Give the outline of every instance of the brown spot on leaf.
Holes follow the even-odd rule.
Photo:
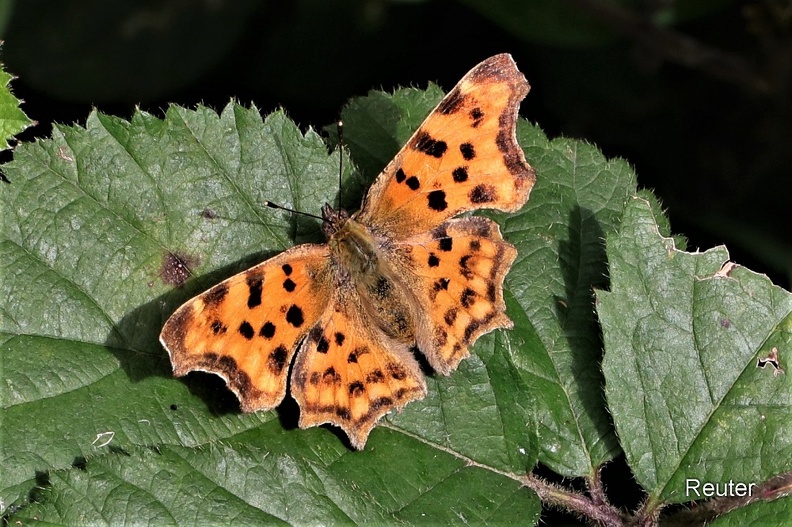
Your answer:
[[[159,272],[159,276],[165,284],[177,287],[181,287],[192,274],[191,267],[198,266],[198,259],[181,253],[167,252],[163,257]]]

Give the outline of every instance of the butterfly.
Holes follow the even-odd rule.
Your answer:
[[[377,178],[354,215],[326,204],[321,210],[327,243],[298,245],[220,283],[180,306],[165,323],[159,339],[169,354],[176,377],[197,370],[219,374],[237,397],[244,413],[277,407],[286,395],[289,371],[291,394],[300,407],[300,428],[329,423],[343,428],[354,448],[362,450],[372,429],[386,413],[426,396],[427,386],[415,353],[423,353],[432,369],[446,376],[452,372],[482,334],[514,325],[505,313],[502,282],[516,257],[516,249],[503,239],[498,225],[487,217],[454,217],[464,212],[485,208],[514,212],[524,206],[536,178],[516,140],[515,130],[519,104],[530,88],[509,54],[498,54],[478,64],[447,94]]]

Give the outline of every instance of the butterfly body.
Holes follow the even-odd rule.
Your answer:
[[[359,211],[353,214],[324,205],[322,227],[328,243],[299,245],[228,279],[182,305],[166,323],[159,338],[171,357],[175,376],[198,370],[219,374],[238,397],[243,411],[267,410],[279,405],[285,396],[290,371],[292,395],[300,406],[300,428],[329,423],[342,427],[355,448],[361,449],[380,417],[426,395],[427,387],[414,352],[421,351],[434,371],[446,375],[454,370],[480,336],[498,328],[512,327],[503,298],[503,281],[517,254],[515,248],[504,240],[495,221],[476,216],[455,218],[461,212],[485,208],[514,211],[524,204],[536,178],[515,138],[518,105],[529,86],[508,54],[491,57],[471,70],[439,104],[374,182]]]
[[[351,217],[343,210],[335,211],[326,205],[323,211],[324,222],[323,230],[328,237],[328,245],[335,275],[335,285],[337,289],[349,288],[347,295],[357,295],[360,304],[373,324],[381,331],[391,338],[403,343],[414,343],[414,331],[416,315],[416,301],[412,299],[408,288],[392,266],[395,260],[391,241],[386,236],[374,234],[370,228]]]

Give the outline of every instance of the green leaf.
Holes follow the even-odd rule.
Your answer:
[[[517,482],[468,464],[452,455],[423,448],[421,443],[390,433],[374,448],[358,454],[345,448],[333,437],[319,438],[315,433],[310,444],[284,435],[269,435],[264,442],[261,434],[252,434],[233,442],[219,442],[200,449],[171,446],[152,449],[138,448],[99,456],[72,469],[52,472],[47,486],[36,494],[37,502],[14,517],[19,520],[39,519],[47,522],[76,525],[113,524],[156,524],[215,525],[233,519],[233,525],[345,523],[465,524],[470,522],[504,524],[518,520],[530,524],[538,518],[539,506],[532,493]]]
[[[507,279],[507,284],[538,334],[543,346],[542,355],[513,355],[528,383],[541,387],[536,396],[541,461],[564,475],[591,476],[596,467],[620,453],[604,404],[603,379],[598,366],[601,355],[601,346],[593,304],[593,290],[607,285],[607,264],[603,240],[618,228],[624,203],[636,190],[635,174],[624,160],[606,160],[596,148],[583,142],[566,139],[548,140],[538,128],[521,123],[518,137],[527,157],[537,170],[537,184],[527,205],[519,215],[499,215],[505,232],[518,249],[519,255]]]
[[[3,234],[0,244],[3,298],[8,299],[0,315],[3,369],[2,412],[4,441],[0,442],[3,477],[0,498],[8,505],[24,495],[16,485],[33,483],[36,473],[69,466],[76,457],[88,457],[102,451],[97,434],[113,433],[113,445],[165,444],[195,446],[231,436],[278,418],[274,412],[243,415],[229,407],[228,394],[213,377],[197,376],[184,382],[171,378],[169,360],[156,339],[164,321],[180,302],[216,281],[289,244],[296,228],[290,220],[262,209],[265,196],[300,208],[303,204],[292,201],[289,187],[298,189],[297,195],[320,201],[314,179],[299,176],[308,172],[320,179],[336,180],[337,156],[329,157],[321,139],[313,133],[303,134],[279,112],[262,121],[258,111],[229,104],[221,116],[205,108],[189,111],[172,107],[164,121],[141,112],[130,123],[94,113],[85,127],[56,127],[52,140],[19,146],[13,161],[3,167],[12,183],[3,187]],[[172,254],[180,254],[191,267],[193,277],[176,290],[165,281]]]
[[[13,137],[34,124],[22,111],[19,107],[21,102],[13,96],[10,89],[11,75],[0,68],[0,150],[5,150],[11,147],[7,141]]]
[[[607,238],[612,291],[598,293],[598,307],[606,350],[603,363],[607,398],[617,432],[634,475],[654,501],[683,502],[698,498],[685,494],[687,478],[712,483],[758,483],[790,469],[792,437],[792,385],[786,375],[773,376],[772,368],[757,369],[757,359],[766,357],[773,348],[778,348],[782,365],[787,363],[792,343],[792,296],[762,276],[738,266],[721,268],[729,259],[725,248],[720,247],[701,253],[685,253],[676,248],[672,239],[661,236],[648,202],[635,198],[627,204],[621,230]]]

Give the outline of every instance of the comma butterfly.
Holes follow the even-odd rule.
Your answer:
[[[159,338],[169,354],[176,377],[197,369],[221,376],[236,395],[244,412],[273,409],[284,399],[291,362],[291,393],[300,406],[300,428],[329,423],[342,427],[354,448],[362,449],[380,417],[426,395],[427,387],[413,351],[420,350],[435,371],[448,375],[469,353],[468,349],[483,333],[514,326],[505,313],[502,283],[517,254],[515,248],[504,240],[496,223],[483,217],[452,218],[463,212],[483,208],[517,211],[525,202],[535,181],[535,172],[527,163],[514,135],[519,104],[530,88],[509,54],[499,54],[475,66],[439,104],[374,182],[359,211],[351,215],[324,204],[322,216],[327,243],[299,245],[224,281],[182,305],[166,323]]]

